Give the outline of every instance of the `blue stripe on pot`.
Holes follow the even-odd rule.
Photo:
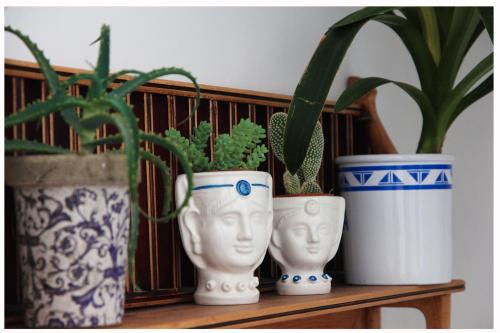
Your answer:
[[[452,188],[452,166],[448,164],[416,164],[414,165],[388,165],[366,166],[347,167],[339,168],[339,176],[341,191],[345,192],[356,191],[375,191],[398,190],[440,190]]]
[[[236,185],[232,184],[208,184],[210,185],[205,185],[193,187],[193,190],[200,190],[216,188],[233,187]],[[269,187],[268,185],[259,183],[252,183],[251,186],[256,187],[263,187],[268,189]]]

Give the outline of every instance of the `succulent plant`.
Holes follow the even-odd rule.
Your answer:
[[[189,140],[183,137],[177,129],[170,129],[166,131],[165,136],[173,141],[185,151],[192,166],[193,171],[197,172],[210,171],[216,171],[236,169],[256,170],[260,164],[266,159],[267,148],[264,144],[260,144],[265,137],[265,129],[247,119],[241,119],[240,123],[232,128],[231,134],[221,134],[216,139],[214,150],[214,157],[213,161],[209,161],[205,151],[211,132],[211,126],[207,121],[202,121],[194,131]]]
[[[324,138],[321,124],[317,121],[304,161],[295,174],[291,174],[287,169],[283,175],[283,181],[285,189],[288,194],[322,193],[322,189],[317,182],[317,175],[321,166],[324,147]],[[270,137],[271,145],[274,155],[286,166],[284,154],[284,141],[286,125],[288,114],[280,112],[274,114],[271,118],[269,127],[270,129]]]
[[[98,145],[124,143],[124,151],[127,156],[129,187],[132,215],[132,221],[128,251],[129,257],[129,274],[133,274],[133,266],[138,235],[139,213],[144,214],[138,205],[138,171],[140,160],[145,159],[154,164],[161,173],[165,189],[162,217],[154,220],[159,221],[168,221],[174,216],[187,204],[192,188],[192,172],[185,153],[174,141],[160,135],[139,131],[134,111],[125,101],[126,96],[139,86],[155,78],[171,74],[181,75],[190,79],[196,88],[195,111],[199,105],[200,91],[196,80],[189,72],[177,67],[161,68],[145,73],[134,70],[124,70],[110,74],[110,27],[103,24],[98,40],[100,45],[97,62],[93,72],[76,74],[62,81],[49,61],[35,43],[25,34],[8,26],[4,29],[21,39],[35,58],[49,87],[50,95],[46,100],[39,100],[27,105],[23,112],[17,112],[5,118],[5,129],[27,122],[38,120],[52,113],[60,113],[66,123],[74,129],[81,139],[83,154],[93,154]],[[140,148],[143,140],[171,151],[178,159],[188,177],[189,189],[182,206],[173,212],[169,212],[171,205],[171,184],[169,168],[162,159],[150,152]],[[23,152],[53,154],[66,154],[72,152],[64,148],[26,140],[11,140],[5,139],[5,152]],[[69,96],[69,87],[84,80],[91,82],[86,96]],[[115,125],[120,134],[96,139],[96,130],[105,124]],[[108,92],[109,87],[116,79],[125,74],[137,75]],[[80,108],[81,112],[77,113],[76,108]]]

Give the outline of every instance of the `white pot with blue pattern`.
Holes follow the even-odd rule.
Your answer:
[[[274,198],[274,210],[273,233],[269,247],[271,255],[279,264],[282,274],[276,285],[277,290],[280,295],[302,295],[323,294],[331,292],[332,277],[324,271],[325,265],[333,259],[338,249],[342,233],[345,209],[345,202],[344,198],[327,194],[305,194],[303,195],[287,195]]]
[[[343,239],[344,263],[346,283],[355,284],[395,285],[402,284],[427,284],[446,283],[451,281],[452,267],[452,169],[453,156],[438,154],[415,154],[413,155],[368,155],[346,156],[337,158],[339,182],[341,194],[346,200],[346,225]]]
[[[21,267],[25,324],[29,327],[70,328],[104,326],[119,324],[124,314],[125,280],[130,213],[126,157],[122,155],[69,155],[6,157],[5,183],[14,187],[19,262]]]
[[[194,185],[188,206],[181,211],[178,219],[182,242],[186,253],[197,269],[197,288],[194,294],[196,304],[213,305],[246,304],[259,302],[259,292],[257,288],[259,280],[253,273],[263,260],[271,237],[273,213],[272,206],[272,178],[269,173],[257,171],[219,171],[196,173],[192,176]],[[176,202],[178,206],[183,202],[187,192],[188,184],[186,175],[180,175],[176,181]]]

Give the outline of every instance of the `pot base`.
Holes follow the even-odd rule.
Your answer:
[[[303,295],[326,294],[331,292],[331,282],[332,278],[328,274],[324,274],[320,272],[311,272],[313,273],[301,274],[284,274],[276,284],[277,291],[281,295]]]

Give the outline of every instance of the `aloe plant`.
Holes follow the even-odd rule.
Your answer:
[[[470,48],[484,30],[488,32],[490,38],[493,43],[493,7],[369,7],[357,11],[334,24],[323,36],[295,90],[290,106],[285,135],[284,154],[287,167],[292,173],[297,172],[305,158],[309,142],[331,86],[340,65],[352,41],[364,24],[370,21],[376,21],[387,26],[398,35],[410,53],[418,74],[420,86],[416,87],[407,83],[376,77],[370,77],[362,79],[346,89],[337,100],[334,111],[341,111],[372,89],[384,84],[391,83],[402,89],[419,105],[423,118],[422,130],[417,150],[418,153],[441,153],[445,135],[455,119],[472,104],[493,90],[493,73],[484,79],[493,69],[493,52],[484,58],[461,80],[457,82],[457,75],[462,63]]]
[[[139,86],[155,78],[171,74],[182,75],[191,80],[196,89],[194,111],[198,108],[200,97],[200,90],[195,78],[189,72],[177,67],[162,68],[143,73],[135,70],[124,70],[110,74],[110,27],[103,24],[98,40],[100,44],[97,62],[93,72],[76,74],[62,81],[49,61],[38,47],[28,36],[9,26],[5,27],[5,31],[10,32],[22,40],[37,61],[49,87],[50,95],[45,101],[39,100],[27,105],[23,112],[18,112],[5,118],[5,129],[26,122],[38,120],[52,113],[60,113],[66,123],[78,133],[81,139],[83,154],[92,154],[99,145],[118,143],[124,143],[124,151],[127,157],[129,187],[132,215],[132,221],[129,245],[129,273],[133,274],[132,268],[137,244],[139,213],[145,214],[138,205],[138,169],[141,158],[150,161],[158,168],[161,173],[165,189],[162,217],[155,220],[160,221],[167,221],[177,214],[187,204],[192,188],[192,173],[189,161],[181,148],[173,141],[165,137],[152,133],[146,133],[139,130],[134,112],[125,100],[126,95]],[[188,177],[189,189],[183,204],[176,210],[170,213],[171,201],[171,182],[169,168],[162,159],[150,152],[140,148],[140,143],[147,141],[171,151],[178,159]],[[50,154],[68,154],[72,152],[62,147],[51,146],[38,142],[22,140],[11,140],[5,139],[5,152],[30,152]],[[70,96],[68,90],[70,86],[86,79],[90,84],[87,94],[83,96]],[[105,124],[110,124],[116,127],[120,134],[96,139],[96,129]],[[114,89],[109,91],[110,86],[120,75],[135,74],[133,78],[123,83]],[[77,113],[76,108],[80,108],[81,112]]]

